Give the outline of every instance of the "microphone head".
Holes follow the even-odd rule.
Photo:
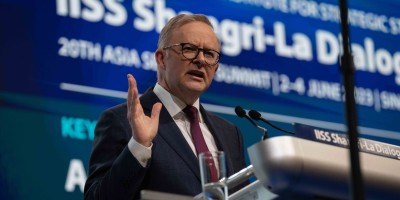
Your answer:
[[[235,107],[235,112],[238,117],[242,118],[246,116],[246,112],[242,107],[238,106]]]
[[[249,111],[249,115],[252,119],[256,120],[260,120],[261,119],[261,115],[258,111],[252,110]]]

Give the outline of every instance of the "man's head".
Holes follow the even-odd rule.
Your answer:
[[[203,15],[191,15],[181,14],[171,19],[161,31],[158,44],[158,48],[155,55],[158,67],[158,83],[167,90],[187,104],[191,104],[209,87],[218,68],[218,63],[220,47],[219,41],[208,19]]]

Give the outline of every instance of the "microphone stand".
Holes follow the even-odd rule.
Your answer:
[[[350,52],[349,32],[348,21],[348,11],[347,0],[339,0],[340,8],[340,13],[343,47],[343,54],[341,58],[341,69],[343,78],[343,82],[345,91],[345,98],[346,112],[349,140],[349,147],[351,167],[351,195],[353,200],[364,200],[364,189],[362,176],[360,166],[358,144],[357,116],[355,99],[354,94],[354,68],[353,59]]]

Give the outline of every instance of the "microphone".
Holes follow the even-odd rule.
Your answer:
[[[236,106],[235,108],[235,112],[238,117],[243,118],[243,117],[247,119],[247,120],[251,122],[250,123],[258,129],[262,131],[263,131],[263,135],[262,140],[265,140],[267,137],[267,129],[262,127],[258,125],[247,115],[245,110],[241,107],[240,106]]]
[[[257,121],[260,120],[266,123],[272,127],[278,130],[291,134],[295,134],[294,132],[282,129],[275,125],[270,122],[264,118],[263,118],[259,112],[254,110],[250,110],[249,113],[250,117],[255,120]]]

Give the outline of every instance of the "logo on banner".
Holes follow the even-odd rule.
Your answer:
[[[318,142],[336,146],[340,147],[349,148],[349,140],[346,134],[338,133],[316,127],[306,125],[297,123],[295,123],[294,126],[296,132],[296,136],[305,139]],[[380,142],[363,138],[359,138],[358,145],[359,151],[367,153],[386,157],[398,160],[400,160],[400,147],[390,144]]]

